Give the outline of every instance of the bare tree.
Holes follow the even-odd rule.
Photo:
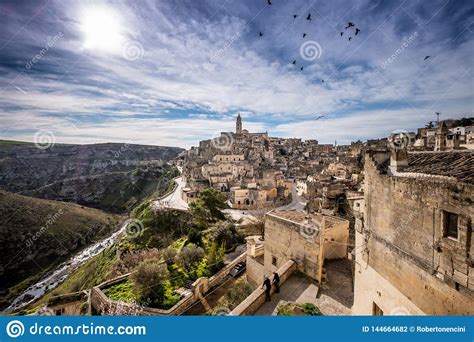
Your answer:
[[[275,204],[268,205],[266,206],[258,203],[257,208],[248,211],[249,219],[250,222],[259,230],[260,234],[262,237],[262,239],[264,239],[265,233],[265,218],[266,214],[277,207]]]

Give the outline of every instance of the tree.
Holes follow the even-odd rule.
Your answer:
[[[174,248],[168,247],[163,252],[163,258],[167,265],[169,266],[173,264],[175,260],[177,252],[176,251]]]
[[[227,248],[232,248],[236,244],[244,242],[243,236],[238,232],[234,224],[230,222],[226,221],[222,221],[216,223],[212,229],[211,236],[211,240],[215,242],[219,245],[223,245]]]
[[[224,265],[225,247],[224,245],[220,245],[214,241],[210,244],[210,246],[207,253],[207,270],[209,275],[212,275],[219,271]]]
[[[185,246],[180,252],[177,257],[177,260],[180,265],[186,272],[190,273],[195,266],[202,260],[205,254],[203,249],[201,247],[193,246]]]
[[[193,202],[189,205],[189,209],[192,215],[193,219],[193,223],[199,227],[201,229],[207,229],[209,224],[208,217],[208,213],[206,209],[202,200],[198,198]]]
[[[192,214],[196,224],[203,228],[207,228],[208,224],[214,222],[225,219],[225,214],[221,211],[228,208],[226,201],[226,196],[220,192],[211,188],[207,188],[200,192],[197,199],[189,205]]]
[[[165,281],[169,276],[169,274],[166,265],[162,264],[158,258],[153,258],[141,262],[131,277],[134,283],[135,291],[139,294],[141,301],[146,301],[156,306],[160,306],[164,300],[165,294]]]
[[[248,215],[249,219],[255,226],[260,232],[262,239],[265,237],[265,224],[266,214],[274,208],[277,206],[273,205],[270,205],[272,206],[257,206],[257,208],[248,211]]]
[[[188,232],[188,240],[189,242],[199,246],[202,245],[202,232],[194,227],[191,227]]]

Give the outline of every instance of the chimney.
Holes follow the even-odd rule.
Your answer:
[[[392,173],[400,172],[408,166],[408,157],[407,150],[403,148],[401,149],[394,149],[391,151],[390,160],[390,166],[389,168]]]
[[[448,132],[449,132],[447,127],[444,121],[439,125],[439,126],[436,132],[435,139],[435,151],[442,151],[446,150],[446,140]]]

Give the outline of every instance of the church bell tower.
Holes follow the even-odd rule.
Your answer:
[[[241,134],[242,132],[242,122],[241,118],[240,113],[239,113],[236,120],[236,134]]]

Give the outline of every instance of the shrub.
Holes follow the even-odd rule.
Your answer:
[[[217,242],[213,241],[210,245],[209,250],[208,248],[206,259],[207,257],[207,272],[209,276],[214,274],[220,270],[224,265],[225,247],[224,245],[218,245]]]
[[[234,285],[225,295],[225,299],[229,305],[230,309],[233,309],[239,304],[253,292],[253,288],[251,286],[245,279],[240,279],[242,280],[237,281]]]
[[[142,302],[147,302],[155,306],[159,306],[162,305],[165,294],[165,281],[169,275],[167,268],[164,264],[160,264],[160,260],[156,258],[146,260],[139,264],[135,273],[132,274],[132,279],[134,283],[134,289],[139,296]]]
[[[230,222],[221,221],[215,224],[212,230],[211,235],[211,239],[215,242],[220,245],[225,245],[227,249],[232,249],[236,245],[244,242],[244,238],[237,230],[234,224]]]
[[[163,254],[163,258],[164,260],[167,264],[169,266],[173,264],[175,260],[177,254],[176,250],[170,247],[169,247],[165,249],[162,254]]]
[[[306,303],[302,305],[303,312],[307,315],[314,316],[318,316],[322,315],[322,314],[318,307],[311,303]]]
[[[199,247],[193,246],[185,246],[180,252],[177,257],[177,260],[181,267],[187,272],[191,272],[194,267],[202,260],[205,254],[203,249]]]
[[[188,241],[191,243],[198,245],[202,245],[202,232],[195,228],[191,228],[188,232]]]

